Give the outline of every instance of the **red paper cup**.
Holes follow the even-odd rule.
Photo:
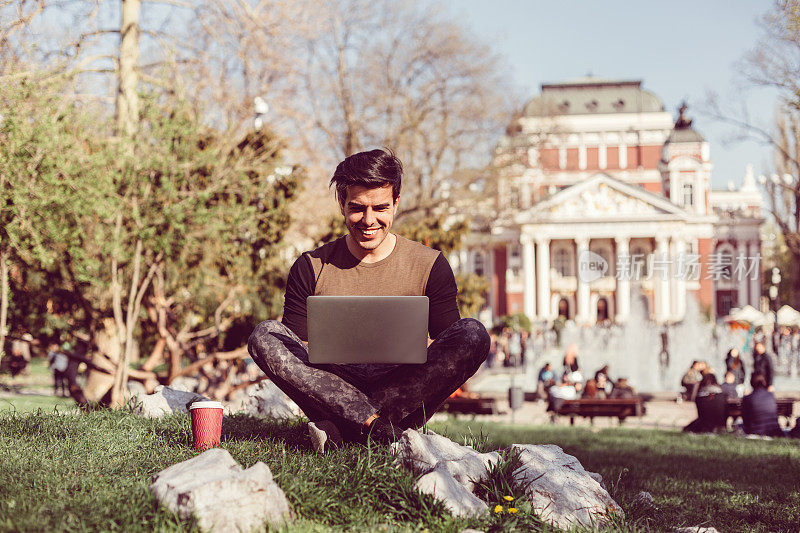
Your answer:
[[[190,405],[190,410],[194,443],[195,450],[206,450],[218,446],[220,442],[223,413],[223,407],[221,403],[216,401],[198,401]]]

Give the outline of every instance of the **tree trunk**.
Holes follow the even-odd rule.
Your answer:
[[[128,366],[133,348],[133,335],[137,320],[139,310],[136,300],[137,291],[139,287],[139,279],[141,270],[142,248],[142,240],[137,240],[133,261],[133,271],[131,275],[127,309],[124,326],[119,327],[117,333],[117,340],[120,347],[120,355],[114,377],[114,383],[112,388],[111,401],[111,407],[121,407],[125,402],[124,394],[128,379]],[[121,305],[119,303],[121,287],[118,281],[118,276],[114,276],[116,279],[114,284],[114,295],[115,301],[114,312],[117,324],[121,326],[123,322]]]
[[[118,81],[118,89],[116,101],[116,116],[117,134],[130,136],[135,133],[138,123],[139,106],[137,89],[138,79],[139,45],[139,20],[141,0],[122,0],[121,42],[119,52]]]
[[[8,252],[4,249],[0,254],[0,352],[3,352],[5,344],[6,330],[9,299],[8,258]]]

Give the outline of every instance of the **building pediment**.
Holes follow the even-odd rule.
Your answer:
[[[569,221],[595,219],[607,221],[614,219],[684,220],[688,218],[688,213],[661,196],[649,192],[639,187],[622,182],[604,174],[598,174],[584,181],[569,187],[532,207],[527,213],[520,213],[521,217],[533,221]]]

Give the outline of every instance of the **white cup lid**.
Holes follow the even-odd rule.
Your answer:
[[[221,402],[215,401],[198,401],[191,404],[189,408],[190,410],[194,409],[207,408],[214,408],[223,409]]]

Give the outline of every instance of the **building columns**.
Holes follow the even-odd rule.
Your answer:
[[[550,305],[550,240],[545,238],[536,238],[536,271],[538,303],[538,318],[548,320],[551,318]]]
[[[669,270],[668,251],[668,239],[664,236],[656,236],[656,250],[653,258],[652,273],[652,277],[654,285],[655,307],[655,321],[662,322],[670,318]]]
[[[687,260],[686,253],[686,242],[680,238],[673,241],[674,247],[674,252],[672,260],[673,271],[672,273],[670,290],[673,295],[673,304],[672,315],[675,320],[683,320],[686,312],[686,264]]]
[[[748,242],[739,240],[736,244],[736,256],[731,267],[731,275],[735,282],[737,287],[737,307],[742,308],[749,303],[748,295],[749,289],[748,285],[750,284],[749,277],[745,277],[748,264],[747,260],[748,256]],[[743,269],[736,267],[744,267],[744,271]]]
[[[534,253],[533,242],[529,235],[521,235],[522,251],[523,275],[523,311],[526,316],[532,319],[536,316],[535,274]]]
[[[750,282],[750,304],[757,309],[760,309],[761,292],[761,269],[760,244],[758,240],[749,242],[749,261],[756,262],[755,271],[755,276],[751,276]]]
[[[589,250],[589,238],[575,238],[576,248],[576,259],[575,270],[577,281],[577,311],[575,317],[577,323],[581,324],[590,322],[590,296],[589,283],[580,276],[580,258]]]
[[[630,278],[632,265],[629,249],[630,237],[616,237],[616,263],[617,267],[616,278],[616,292],[615,321],[622,324],[628,320],[630,313]],[[627,266],[627,270],[619,268],[619,265]]]

